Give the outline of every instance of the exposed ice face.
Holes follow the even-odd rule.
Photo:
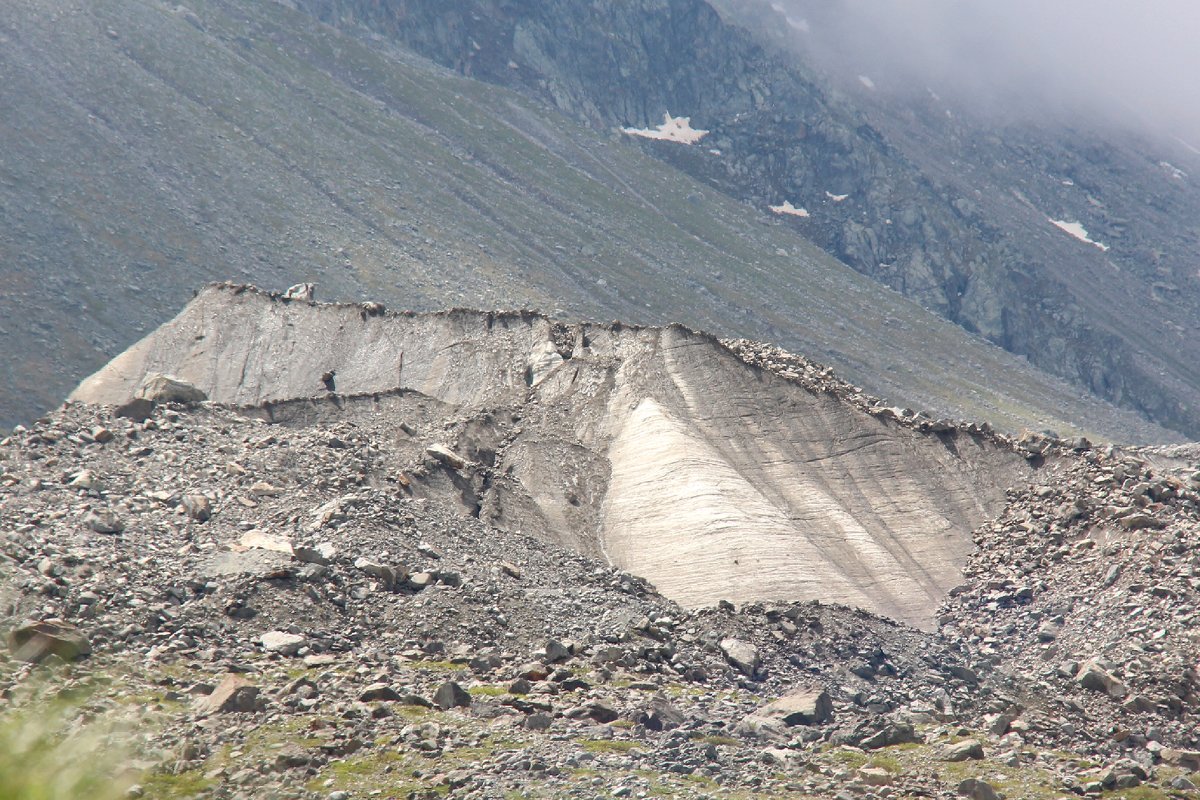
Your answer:
[[[810,217],[810,213],[804,207],[796,207],[790,201],[786,200],[778,205],[769,206],[769,210],[777,214],[794,216],[804,218]]]
[[[675,142],[683,144],[695,144],[708,134],[708,130],[700,130],[692,128],[690,122],[690,117],[672,117],[669,113],[664,114],[664,122],[655,128],[638,128],[626,127],[621,129],[626,134],[645,138]]]
[[[1081,223],[1050,218],[1049,221],[1061,230],[1067,233],[1077,239],[1092,245],[1103,251],[1107,251],[1110,249],[1108,245],[1092,240],[1087,231]]]

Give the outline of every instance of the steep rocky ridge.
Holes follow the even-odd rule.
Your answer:
[[[325,395],[320,376],[333,373],[339,395],[401,394],[379,402],[378,412],[404,422],[416,397],[436,401],[456,434],[444,443],[479,465],[477,471],[429,475],[435,490],[459,495],[467,510],[498,527],[532,533],[646,577],[669,597],[687,606],[786,598],[835,599],[920,625],[931,625],[933,610],[955,584],[970,549],[969,532],[1000,509],[1004,489],[1028,475],[1028,460],[981,429],[972,433],[943,423],[940,434],[910,428],[845,384],[830,383],[822,390],[749,363],[715,339],[679,326],[656,328],[590,324],[564,325],[532,313],[389,314],[373,307],[322,305],[280,298],[242,287],[216,286],[205,290],[181,315],[79,385],[71,400],[117,405],[131,400],[150,376],[166,373],[192,383],[215,402],[253,406]]]
[[[799,235],[623,143],[588,131],[534,101],[458,76],[396,47],[381,52],[278,4],[204,0],[184,7],[150,2],[39,0],[0,6],[4,82],[0,91],[6,125],[0,128],[0,240],[13,256],[0,277],[0,334],[3,338],[0,419],[7,425],[51,407],[79,379],[172,315],[197,284],[230,276],[274,287],[315,279],[324,298],[371,298],[405,308],[539,307],[576,318],[679,321],[724,335],[772,340],[825,361],[881,397],[1018,431],[1024,427],[1122,440],[1160,441],[1173,434],[1106,406],[973,338],[840,265]]]
[[[298,0],[295,4],[323,20],[402,43],[460,72],[528,92],[602,128],[655,125],[665,112],[693,117],[694,126],[711,132],[699,148],[652,141],[647,150],[716,187],[762,208],[787,200],[812,212],[791,224],[845,262],[963,326],[1100,395],[1193,435],[1200,431],[1194,399],[1200,382],[1195,338],[1188,333],[1200,318],[1200,280],[1193,267],[1199,232],[1187,222],[1200,212],[1200,190],[1161,165],[1179,164],[1198,172],[1197,156],[1177,144],[1147,141],[1118,132],[1082,131],[1060,124],[1003,126],[945,106],[917,87],[894,102],[849,76],[820,77],[805,62],[803,44],[768,4],[717,2],[698,0],[587,3],[435,2],[364,3],[357,0]],[[1111,249],[1103,252],[1052,227],[1051,218],[1081,222]]]

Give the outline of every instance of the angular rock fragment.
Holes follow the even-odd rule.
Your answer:
[[[683,725],[686,719],[685,715],[664,696],[654,696],[648,704],[637,716],[635,721],[645,726],[646,729],[653,731],[662,731],[675,729]]]
[[[720,641],[720,647],[727,660],[732,665],[744,674],[752,677],[761,665],[761,659],[758,649],[749,643],[733,638],[727,638]]]
[[[246,532],[239,538],[239,545],[244,548],[265,550],[287,554],[294,555],[292,546],[283,536],[267,532],[256,528]]]
[[[968,760],[976,760],[984,758],[984,751],[981,743],[975,739],[964,739],[966,740],[948,746],[943,753],[943,760],[949,762],[958,762]]]
[[[459,470],[467,465],[467,460],[444,444],[439,443],[431,445],[425,449],[425,453],[444,465],[452,469]]]
[[[462,686],[452,681],[446,681],[436,690],[433,700],[434,705],[443,710],[459,707],[469,707],[473,701],[470,695]]]
[[[202,494],[194,493],[184,495],[181,500],[182,505],[190,519],[199,522],[206,522],[212,517],[212,504],[210,499]]]
[[[143,383],[138,393],[138,397],[156,403],[168,403],[193,404],[206,401],[208,398],[204,391],[185,381],[165,374],[157,373],[149,376]]]
[[[359,700],[363,702],[399,702],[402,696],[394,689],[386,683],[375,683],[365,687],[359,696]]]
[[[38,663],[51,656],[55,656],[69,662],[85,657],[91,653],[91,646],[87,638],[75,627],[62,622],[52,621],[27,621],[18,625],[9,632],[7,639],[8,648],[15,659],[22,662]]]
[[[791,693],[762,707],[755,712],[756,716],[781,720],[786,726],[815,725],[827,722],[833,718],[833,703],[827,692],[823,690],[803,690]]]
[[[1124,697],[1127,693],[1127,689],[1124,684],[1095,661],[1090,661],[1081,666],[1075,681],[1083,688],[1104,693],[1114,698]]]
[[[956,788],[957,794],[970,800],[999,800],[999,795],[995,789],[987,782],[976,778],[969,778],[960,782]]]
[[[97,533],[113,534],[120,533],[125,529],[125,525],[121,517],[111,510],[104,509],[89,512],[84,519],[84,524]]]
[[[280,631],[271,631],[262,635],[260,641],[265,651],[290,656],[296,655],[306,644],[306,640],[303,636]]]
[[[256,711],[259,689],[244,678],[235,674],[229,674],[209,695],[199,698],[194,705],[196,713],[201,716],[216,713],[246,713]]]

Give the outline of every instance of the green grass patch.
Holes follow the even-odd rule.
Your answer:
[[[427,792],[431,790],[442,796],[448,792],[448,787],[443,785],[431,785],[412,778],[411,771],[413,763],[412,756],[395,750],[381,750],[360,756],[331,762],[306,785],[310,791],[326,794],[332,789],[347,791],[356,796],[365,796],[377,794],[387,797],[404,797],[413,792]]]
[[[442,660],[424,660],[411,662],[408,666],[420,671],[439,672],[458,672],[468,669],[466,664]]]
[[[37,702],[21,709],[0,714],[0,797],[24,800],[117,800],[135,781],[135,776],[119,774],[118,769],[124,754],[113,743],[117,737],[115,725],[103,719],[78,727],[74,721],[76,707],[69,703],[38,698]]]
[[[694,735],[692,738],[693,741],[709,744],[719,747],[724,746],[741,746],[742,742],[736,738],[720,735]]]
[[[838,749],[833,751],[829,754],[831,759],[837,764],[849,770],[856,770],[866,765],[870,757],[865,753],[856,750],[842,749]]]
[[[579,740],[580,746],[585,750],[592,753],[603,754],[624,754],[629,752],[639,746],[637,742],[626,740],[589,739]]]
[[[191,770],[175,774],[156,772],[145,776],[141,782],[145,797],[157,800],[183,800],[197,797],[208,789],[213,786],[213,781],[205,777],[201,770]]]

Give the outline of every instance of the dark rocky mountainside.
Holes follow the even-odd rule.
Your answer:
[[[710,131],[697,148],[648,141],[647,150],[712,186],[761,208],[789,202],[809,214],[790,223],[841,260],[966,328],[1099,395],[1192,436],[1200,435],[1200,344],[1194,334],[1200,319],[1200,276],[1194,264],[1200,243],[1200,190],[1187,173],[1200,174],[1200,157],[1184,145],[1143,140],[1123,133],[1058,125],[998,124],[932,97],[924,87],[910,87],[898,100],[856,75],[821,77],[807,65],[801,38],[768,3],[686,0],[520,2],[417,0],[378,3],[359,0],[296,0],[295,5],[339,26],[401,43],[465,74],[527,92],[602,129],[656,125],[665,112],[690,117],[695,128]],[[1103,249],[1055,226],[1051,221],[1080,224]]]
[[[34,0],[0,6],[0,244],[8,255],[0,274],[0,424],[28,420],[57,403],[79,379],[174,314],[198,284],[231,278],[277,288],[314,279],[324,298],[371,298],[397,308],[534,307],[576,318],[683,323],[722,335],[771,340],[834,365],[874,394],[938,413],[989,421],[1003,430],[1046,429],[1122,441],[1165,441],[1174,434],[1116,410],[992,347],[841,265],[771,214],[733,200],[640,151],[621,134],[592,132],[528,98],[451,73],[398,47],[371,47],[280,4],[203,0],[182,5],[130,0]]]
[[[1018,439],[885,407],[817,365],[760,343],[718,341],[682,328],[560,324],[530,312],[390,314],[368,305],[321,306],[230,286],[207,290],[177,319],[82,385],[76,396],[112,394],[121,406],[72,402],[0,442],[0,730],[17,715],[62,708],[68,730],[103,737],[88,767],[110,777],[104,789],[147,798],[702,798],[1071,797],[1182,798],[1194,796],[1200,763],[1200,649],[1193,598],[1200,587],[1200,475],[1194,446],[1130,451],[1028,435]],[[844,588],[829,566],[790,586],[760,569],[733,579],[755,542],[727,538],[729,512],[713,499],[732,486],[737,509],[759,514],[742,478],[779,503],[794,482],[811,498],[818,475],[840,473],[841,494],[808,519],[793,506],[793,529],[766,538],[778,557],[832,544],[823,534],[851,515],[863,531],[837,530],[868,561],[865,535],[918,551],[919,540],[960,543],[953,585],[941,583],[924,631],[833,601]],[[704,555],[659,534],[653,548],[699,570],[703,601],[666,572],[661,586],[617,566],[634,551],[614,548],[626,531],[604,523],[629,497],[647,499],[708,546]],[[257,314],[260,360],[237,357],[224,333]],[[929,598],[916,573],[906,584],[859,578],[863,595]],[[655,403],[675,425],[643,424],[632,442],[611,421]],[[958,504],[978,508],[944,531],[948,483],[959,485]],[[329,362],[289,345],[305,337],[324,338]],[[171,362],[197,384],[151,375],[145,370]],[[736,472],[720,466],[742,448],[759,448]],[[721,599],[750,599],[756,573],[769,591],[738,607]],[[367,341],[372,357],[351,358],[346,343]],[[906,534],[894,522],[914,512],[924,520]],[[729,396],[723,402],[695,403],[698,391]],[[404,372],[388,352],[404,347]]]

